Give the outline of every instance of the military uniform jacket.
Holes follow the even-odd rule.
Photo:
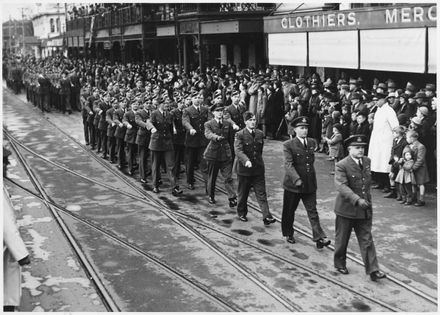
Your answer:
[[[69,95],[70,93],[70,86],[71,88],[70,80],[68,79],[60,79],[60,95]]]
[[[88,99],[91,95],[88,92],[87,93],[85,88],[82,88],[80,94],[80,99],[82,112],[82,116],[85,120],[88,116],[87,105]]]
[[[190,106],[183,111],[182,121],[183,125],[186,129],[185,142],[185,147],[195,148],[204,147],[208,144],[204,134],[204,125],[208,120],[208,109],[204,106],[200,106],[200,114],[194,106]],[[196,130],[196,134],[192,135],[190,133],[191,128]]]
[[[371,181],[371,160],[367,157],[362,157],[362,161],[363,169],[355,162],[351,156],[348,156],[337,163],[335,170],[335,183],[338,193],[335,204],[335,213],[340,216],[355,219],[372,219],[372,207],[366,210],[363,209],[357,205],[357,201],[362,198],[371,203],[372,200],[370,191]]]
[[[297,193],[314,193],[317,189],[316,175],[314,167],[314,149],[316,148],[316,144],[315,140],[311,138],[307,138],[307,150],[297,136],[294,138],[283,143],[284,160],[285,174],[283,182],[283,188],[286,190]],[[302,185],[298,187],[295,184],[298,179],[302,179]]]
[[[185,141],[185,136],[186,130],[182,122],[183,111],[182,111],[177,108],[174,108],[170,113],[172,117],[173,121],[173,126],[177,133],[175,134],[173,129],[173,143],[176,144],[180,145],[184,145]]]
[[[232,125],[227,121],[222,121],[222,126],[220,129],[219,123],[214,119],[213,119],[205,123],[205,137],[210,141],[206,148],[204,153],[204,157],[206,160],[223,162],[232,160],[232,156],[231,149],[229,141],[230,135],[232,132]],[[221,135],[224,139],[218,141],[217,137]]]
[[[87,122],[89,123],[93,123],[95,115],[95,113],[93,109],[95,104],[95,103],[99,100],[92,95],[87,98],[87,101],[85,105],[85,109],[87,112],[88,117],[87,118]],[[91,113],[93,114],[90,114]]]
[[[235,124],[239,126],[240,129],[242,129],[246,126],[245,125],[243,117],[244,109],[239,106],[238,105],[238,109],[235,105],[230,104],[226,109],[226,114],[227,112],[226,119],[230,118]]]
[[[112,107],[106,111],[106,115],[107,129],[107,136],[110,137],[114,137],[115,131],[117,126],[116,125],[113,120],[113,117],[115,109]]]
[[[127,143],[134,144],[136,139],[138,128],[138,127],[135,120],[135,113],[133,110],[129,110],[124,114],[122,122],[127,127],[129,124],[133,127],[129,129],[127,128],[124,140]]]
[[[148,110],[144,109],[141,109],[135,112],[135,120],[138,126],[138,129],[136,139],[136,144],[137,144],[141,146],[147,147],[150,141],[150,133],[149,129],[151,129],[151,126],[149,122],[150,114]]]
[[[94,114],[93,125],[96,127],[94,128],[98,128],[100,119],[101,117],[99,114],[103,101],[99,99],[98,100],[94,102],[93,106],[93,110]]]
[[[113,120],[115,122],[116,126],[115,134],[114,135],[116,138],[123,139],[125,138],[126,131],[126,127],[124,124],[121,128],[120,125],[123,121],[123,117],[125,113],[125,110],[122,108],[120,108],[114,111]]]
[[[235,135],[234,147],[235,151],[236,159],[235,169],[238,175],[243,176],[255,176],[264,175],[265,171],[264,161],[263,160],[262,155],[264,143],[263,139],[264,135],[261,130],[255,129],[255,137],[253,137],[247,128],[243,128],[242,130],[238,131]],[[252,167],[250,168],[245,167],[245,162],[249,160],[252,164]]]
[[[156,110],[151,113],[150,122],[150,129],[155,128],[157,129],[157,132],[151,134],[149,149],[153,151],[173,151],[174,147],[173,146],[172,138],[173,126],[172,117],[170,113],[164,112],[165,116],[158,110]]]
[[[38,82],[40,86],[40,93],[43,94],[48,94],[49,92],[50,86],[51,84],[49,79],[45,77],[39,77],[38,80]]]
[[[100,102],[101,115],[98,111],[98,116],[100,117],[98,125],[98,129],[101,130],[107,130],[108,124],[106,120],[106,113],[111,107],[111,105],[105,102]]]

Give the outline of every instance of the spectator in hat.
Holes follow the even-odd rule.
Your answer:
[[[368,116],[368,112],[366,111],[360,111],[356,113],[356,118],[357,124],[356,128],[355,133],[356,134],[364,135],[365,136],[367,140],[367,145],[370,141],[370,130],[368,120],[367,121]],[[365,154],[368,154],[368,146],[366,146]]]
[[[291,123],[294,119],[298,117],[298,115],[299,97],[292,94],[289,95],[289,100],[290,106],[289,111],[285,114],[285,118],[288,128],[288,134],[291,140],[294,138],[296,134],[295,133],[294,128],[291,124]]]
[[[371,231],[372,229],[372,200],[370,191],[371,181],[371,162],[369,158],[364,155],[364,149],[367,144],[365,136],[359,135],[353,135],[346,140],[346,145],[348,149],[349,155],[345,158],[336,164],[335,184],[338,192],[336,199],[334,211],[336,215],[335,228],[335,241],[334,266],[339,273],[344,274],[348,274],[349,272],[346,266],[346,258],[347,248],[352,230],[354,229],[359,245],[366,272],[372,281],[376,281],[387,276],[379,270],[378,261]],[[362,181],[356,179],[363,178]]]
[[[261,78],[256,77],[258,78],[253,79],[251,84],[249,87],[248,91],[247,91],[250,97],[249,100],[249,107],[245,108],[245,110],[247,109],[251,112],[255,114],[256,114],[257,110],[258,94],[258,90],[262,83],[262,82]]]
[[[314,151],[317,145],[314,139],[307,137],[308,129],[309,125],[308,120],[305,116],[301,116],[292,121],[292,124],[295,129],[296,137],[283,143],[284,160],[285,174],[283,182],[284,194],[283,200],[282,223],[282,233],[288,243],[295,243],[293,226],[295,217],[295,213],[300,200],[302,200],[308,216],[312,228],[313,236],[313,240],[319,250],[330,243],[320,225],[318,212],[316,206],[316,194],[317,186],[316,175],[314,167]]]
[[[311,84],[311,96],[309,100],[308,109],[308,115],[310,125],[309,132],[308,136],[314,138],[318,144],[321,142],[321,137],[322,123],[320,115],[321,113],[321,98],[317,84]],[[319,144],[316,148],[317,152],[319,149]]]
[[[404,126],[398,126],[393,129],[393,135],[394,139],[390,158],[389,163],[391,165],[391,169],[389,174],[391,190],[389,194],[385,195],[384,198],[395,198],[399,199],[398,201],[402,200],[401,196],[401,189],[398,183],[395,182],[395,180],[400,168],[400,162],[402,157],[403,151],[407,144],[405,137],[405,133],[406,129]]]
[[[284,99],[284,112],[286,112],[290,110],[290,106],[289,95],[293,94],[295,95],[299,95],[299,89],[297,85],[291,82],[290,78],[286,75],[284,76],[283,76],[281,80],[282,88]]]
[[[268,97],[266,113],[265,120],[267,131],[270,135],[269,139],[274,139],[278,137],[277,132],[280,126],[284,119],[284,98],[280,83],[277,81],[273,83],[272,88],[268,92]]]
[[[372,187],[382,189],[384,193],[390,193],[388,175],[390,171],[390,165],[388,164],[393,143],[393,129],[399,125],[395,112],[383,98],[384,96],[378,87],[377,93],[380,98],[377,102],[377,109],[374,120],[368,151],[368,156],[371,160],[371,170],[375,176],[376,185]]]
[[[368,111],[367,105],[363,102],[361,93],[354,92],[352,93],[351,94],[351,112]]]
[[[259,206],[263,216],[263,224],[268,225],[276,222],[270,212],[267,200],[265,177],[265,168],[262,156],[264,143],[262,131],[256,129],[256,118],[254,114],[250,112],[245,112],[243,116],[246,126],[236,133],[234,144],[237,158],[236,165],[236,169],[238,181],[238,197],[237,212],[239,219],[244,222],[248,221],[247,217],[248,209],[247,204],[250,188],[253,187]]]
[[[297,82],[297,83],[299,90],[299,97],[300,95],[299,103],[300,101],[299,115],[307,115],[308,111],[308,103],[311,96],[311,92],[309,88],[306,83],[305,79],[303,78],[299,78]]]
[[[224,108],[221,104],[211,106],[214,118],[205,123],[205,136],[209,141],[209,142],[204,152],[204,158],[207,162],[208,168],[207,191],[209,196],[208,200],[210,204],[216,204],[215,195],[216,180],[219,171],[220,171],[224,179],[225,188],[227,192],[230,207],[235,207],[237,204],[235,191],[232,176],[232,152],[229,140],[233,131],[231,123],[223,119],[223,112]]]
[[[400,107],[396,112],[399,122],[400,125],[408,126],[410,122],[410,118],[414,116],[416,113],[417,109],[417,105],[413,102],[409,103],[410,95],[406,93],[402,93],[399,98],[400,103]]]
[[[404,150],[404,155],[409,149],[415,158],[414,164],[411,170],[414,172],[418,194],[417,200],[414,204],[414,206],[419,207],[425,205],[424,197],[425,193],[425,183],[429,182],[430,178],[426,164],[426,150],[425,146],[418,141],[419,134],[415,130],[411,130],[406,133],[406,139],[408,146]]]
[[[260,130],[264,131],[263,132],[265,138],[267,133],[265,121],[265,116],[267,108],[267,103],[268,99],[267,92],[267,84],[263,81],[262,84],[258,89],[257,104],[257,112],[256,116],[257,120],[257,126]]]

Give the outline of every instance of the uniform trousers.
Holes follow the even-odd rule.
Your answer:
[[[132,171],[134,168],[135,163],[136,165],[136,160],[137,146],[135,143],[126,143],[126,153],[128,165],[128,170]]]
[[[107,131],[106,129],[102,130],[103,129],[99,130],[101,146],[100,148],[103,153],[103,156],[107,156],[108,154],[108,142]]]
[[[184,145],[174,143],[173,145],[174,147],[174,152],[175,156],[174,158],[175,162],[173,172],[177,178],[179,178],[181,165],[184,160],[184,155],[185,149]]]
[[[86,144],[89,144],[90,143],[89,138],[89,128],[87,120],[87,117],[83,117],[83,125],[84,137]]]
[[[295,216],[295,212],[301,199],[307,212],[308,217],[311,225],[313,236],[313,241],[318,241],[318,240],[326,237],[320,225],[319,216],[317,211],[316,192],[310,193],[297,193],[286,190],[284,190],[283,204],[282,219],[281,226],[282,224],[282,232],[283,236],[293,236],[294,231],[293,227]]]
[[[116,149],[118,164],[118,165],[121,169],[126,163],[125,148],[125,144],[124,139],[120,138],[116,138]]]
[[[148,160],[149,150],[146,143],[141,145],[138,145],[139,162],[139,166],[140,178],[144,180],[146,180],[146,176],[148,168]]]
[[[206,174],[208,170],[207,169],[207,165],[206,161],[203,157],[203,152],[205,151],[205,147],[201,147],[197,148],[187,147],[186,150],[186,161],[187,183],[189,184],[193,184],[195,183],[194,174],[194,168],[198,161],[200,161],[200,168],[203,174]]]
[[[229,199],[236,198],[235,190],[233,185],[232,172],[232,161],[217,161],[207,160],[208,172],[208,178],[206,182],[208,195],[214,199],[215,193],[216,181],[219,170],[224,178],[225,189],[226,188]]]
[[[90,144],[93,150],[96,146],[96,132],[95,127],[92,120],[88,122],[89,134],[90,140]]]
[[[116,159],[116,138],[113,136],[107,136],[107,140],[108,144],[107,144],[109,152],[110,157],[110,161],[115,161]]]
[[[379,269],[375,248],[371,231],[372,227],[372,219],[352,219],[336,215],[335,243],[334,262],[335,268],[342,268],[346,267],[346,253],[352,229],[354,229],[359,245],[362,258],[365,266],[365,270],[368,275],[375,271],[378,271]]]
[[[167,173],[170,179],[170,184],[171,188],[178,186],[176,177],[173,172],[174,162],[174,151],[151,151],[152,155],[152,170],[153,186],[158,188],[159,184],[158,183],[161,178],[160,169],[162,159],[165,160]]]
[[[267,200],[265,178],[264,173],[260,175],[252,176],[247,176],[237,175],[238,181],[238,187],[237,192],[238,196],[237,201],[237,210],[238,216],[246,216],[248,212],[248,208],[247,204],[249,193],[252,186],[254,189],[255,195],[264,219],[268,218],[272,218],[269,208]]]

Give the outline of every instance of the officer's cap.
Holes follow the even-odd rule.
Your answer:
[[[231,94],[231,98],[233,96],[239,96],[240,92],[237,90],[233,90]]]
[[[210,108],[211,112],[218,111],[222,111],[224,110],[224,106],[220,104],[216,104],[218,105],[212,105]]]
[[[307,117],[303,116],[299,116],[301,117],[298,117],[291,122],[292,127],[296,128],[297,127],[302,126],[306,126],[308,127],[309,125]]]
[[[243,114],[243,118],[245,122],[246,121],[256,116],[251,112],[247,111]]]
[[[366,136],[362,135],[353,135],[351,136],[345,140],[345,144],[347,147],[350,146],[366,146],[367,144],[367,140]]]

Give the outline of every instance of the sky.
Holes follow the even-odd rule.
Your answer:
[[[12,19],[21,20],[21,8],[24,8],[24,12],[25,16],[29,16],[30,13],[36,10],[37,6],[36,6],[35,2],[6,2],[2,2],[1,6],[2,16],[2,23],[8,21],[10,16],[11,18]]]

